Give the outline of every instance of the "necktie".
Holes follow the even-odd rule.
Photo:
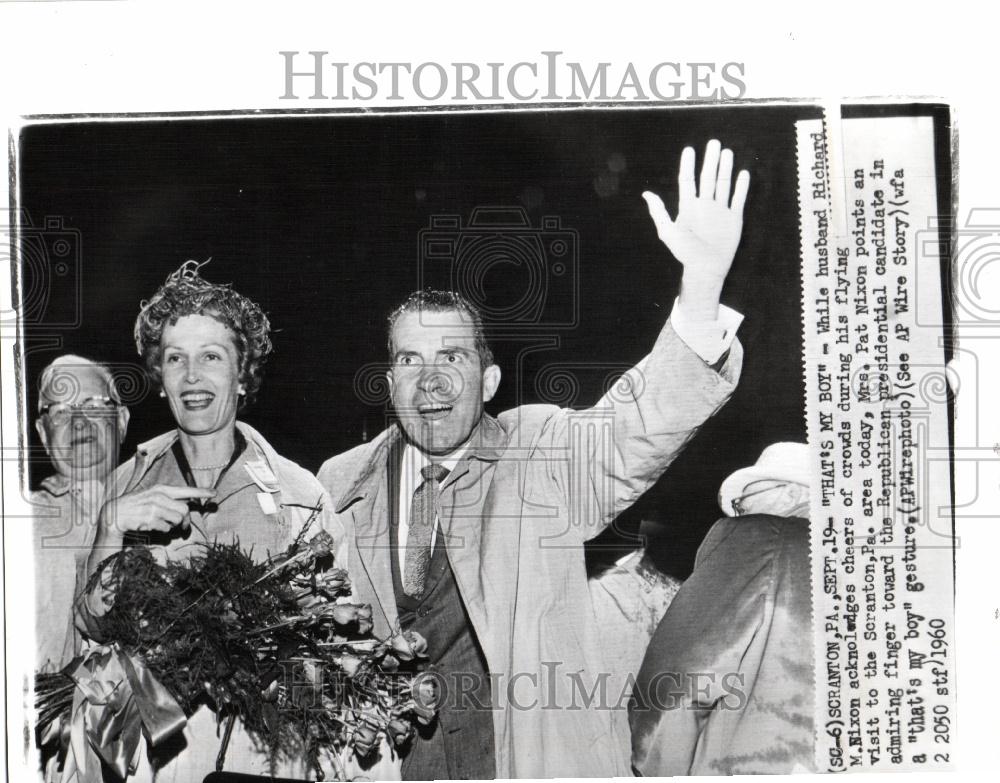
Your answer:
[[[412,598],[420,598],[424,591],[431,558],[431,541],[436,522],[439,485],[449,471],[439,464],[431,464],[421,469],[421,474],[424,480],[414,493],[410,508],[409,527],[406,548],[403,587],[405,593]]]

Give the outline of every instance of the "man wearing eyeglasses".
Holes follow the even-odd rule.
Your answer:
[[[755,465],[736,471],[723,482],[718,499],[725,516],[713,526],[699,549],[693,573],[678,592],[650,642],[633,691],[630,713],[633,768],[643,776],[769,774],[813,771],[813,671],[809,542],[810,449],[803,443],[776,443],[766,448]]]
[[[121,402],[110,372],[104,367],[80,356],[64,355],[56,359],[43,370],[40,377],[39,414],[35,426],[55,473],[42,481],[40,489],[31,495],[34,512],[33,536],[36,579],[36,661],[42,669],[58,671],[76,655],[77,641],[71,619],[78,569],[82,567],[90,550],[104,493],[104,482],[118,465],[120,448],[125,436],[130,412]]]

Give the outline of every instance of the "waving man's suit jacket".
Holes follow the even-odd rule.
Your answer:
[[[441,485],[440,525],[460,593],[491,672],[497,777],[579,777],[629,775],[626,706],[602,652],[601,630],[596,624],[585,573],[583,543],[598,533],[653,484],[696,431],[732,395],[741,365],[742,348],[734,342],[724,366],[717,373],[683,343],[667,323],[650,354],[626,374],[592,409],[575,411],[542,405],[522,406],[481,421],[470,450]],[[386,634],[398,623],[390,562],[387,464],[391,445],[403,435],[395,425],[370,442],[330,459],[318,474],[334,500],[336,515],[354,536],[348,563],[357,599],[373,605],[376,633]]]

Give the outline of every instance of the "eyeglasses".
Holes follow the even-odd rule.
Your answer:
[[[70,422],[74,415],[80,414],[95,418],[116,412],[120,404],[109,397],[91,397],[75,404],[65,403],[55,403],[42,406],[40,410],[40,414],[47,417],[54,426],[62,426]]]
[[[736,515],[743,516],[746,512],[745,501],[751,498],[776,489],[787,487],[790,482],[780,482],[742,495],[732,500],[731,504]]]

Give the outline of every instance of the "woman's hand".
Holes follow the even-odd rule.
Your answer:
[[[107,501],[101,509],[95,539],[86,566],[86,574],[92,574],[103,560],[121,549],[126,533],[136,531],[154,531],[167,532],[180,524],[185,524],[189,513],[187,500],[212,498],[215,493],[214,489],[160,484],[147,489],[134,491]],[[77,626],[91,638],[100,639],[100,629],[94,618],[99,618],[113,605],[114,587],[104,575],[94,589],[80,595],[77,607]]]
[[[191,499],[207,499],[215,496],[215,490],[208,488],[160,484],[149,488],[135,491],[107,501],[100,512],[98,536],[94,546],[103,548],[119,546],[127,533],[137,531],[152,531],[167,532],[188,520],[189,509],[187,501]]]

